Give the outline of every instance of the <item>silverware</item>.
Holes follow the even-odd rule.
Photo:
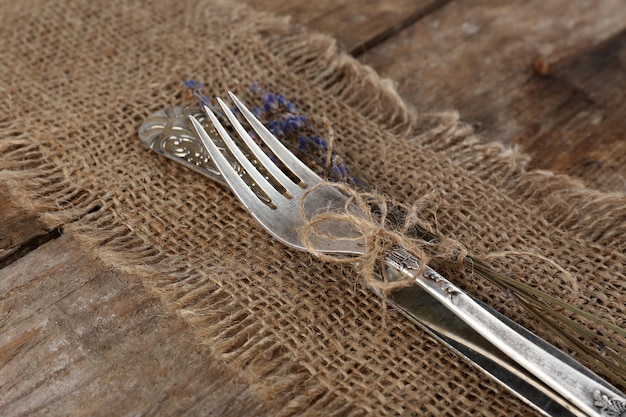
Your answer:
[[[580,364],[547,343],[466,294],[429,267],[424,275],[417,275],[421,265],[407,252],[399,248],[386,259],[389,277],[410,276],[416,284],[389,294],[389,303],[473,364],[509,388],[527,403],[546,415],[620,415],[626,408],[626,400],[621,393]],[[299,203],[306,192],[305,209],[309,216],[323,209],[339,212],[345,208],[345,197],[333,187],[323,185],[321,179],[296,158],[231,94],[232,98],[242,115],[265,144],[299,179],[295,182],[281,171],[251,139],[229,108],[219,99],[220,106],[237,133],[236,141],[246,144],[240,148],[212,113],[205,107],[210,123],[200,109],[178,108],[155,114],[140,129],[140,137],[152,149],[214,179],[227,182],[247,209],[272,235],[293,248],[306,250],[296,230],[310,219],[303,218]],[[352,229],[344,224],[329,222],[325,227],[336,237],[349,237],[357,240],[318,239],[312,243],[322,252],[362,254],[364,248]],[[188,116],[195,132],[189,129]]]

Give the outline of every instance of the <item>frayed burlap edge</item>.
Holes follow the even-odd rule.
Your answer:
[[[621,224],[617,228],[612,221],[597,221],[600,216],[618,215],[622,219],[626,213],[626,195],[618,192],[611,193],[588,188],[578,179],[544,170],[527,170],[531,158],[518,147],[509,147],[499,143],[484,143],[471,126],[461,120],[458,111],[449,111],[427,114],[418,114],[398,94],[392,81],[379,77],[375,71],[340,51],[335,40],[327,36],[317,33],[306,36],[307,50],[301,48],[305,41],[298,36],[269,37],[268,44],[272,49],[283,51],[283,58],[297,75],[333,95],[366,117],[398,135],[438,152],[448,155],[467,171],[492,184],[515,200],[535,205],[553,225],[588,240],[604,245],[618,245],[626,232],[626,224]],[[484,159],[476,159],[476,154],[484,155]]]
[[[582,180],[546,170],[527,170],[531,158],[517,146],[509,147],[499,143],[484,143],[468,124],[462,122],[457,111],[429,114],[418,115],[416,129],[408,139],[417,141],[423,146],[446,155],[468,172],[489,183],[515,201],[532,205],[555,227],[587,241],[606,246],[617,246],[623,244],[623,237],[626,233],[626,225],[622,223],[616,225],[610,218],[623,218],[626,214],[626,194],[618,192],[606,192],[587,188]],[[428,125],[437,124],[435,128],[420,132],[419,127],[420,122]],[[476,158],[476,154],[482,155],[484,158]]]
[[[518,151],[481,143],[469,126],[461,122],[456,112],[417,115],[397,94],[392,82],[379,78],[374,71],[339,51],[335,41],[327,36],[310,33],[291,33],[284,20],[275,19],[258,28],[263,32],[268,46],[295,74],[383,127],[432,149],[446,154],[474,174],[490,180],[517,199],[529,200],[543,208],[547,218],[563,229],[588,236],[590,220],[625,211],[624,196],[620,194],[607,194],[585,188],[579,181],[545,172],[526,170],[528,158]],[[195,281],[195,290],[202,291],[201,277],[192,271],[181,271],[174,257],[160,253],[116,219],[109,209],[115,202],[115,195],[95,195],[81,185],[80,179],[71,178],[49,150],[22,136],[0,139],[0,180],[7,184],[14,202],[37,216],[49,227],[63,227],[85,245],[97,258],[117,269],[150,278],[149,286],[173,310],[181,314],[190,325],[198,329],[200,341],[204,333],[218,334],[224,331],[226,325],[219,320],[226,295],[214,290],[203,302],[212,306],[212,314],[197,315],[195,310],[204,306],[188,303],[190,297],[179,290],[172,292],[162,290],[173,283],[171,276],[187,275],[189,281]],[[216,355],[241,373],[259,395],[275,407],[278,415],[310,415],[357,416],[373,411],[356,407],[333,393],[331,387],[323,387],[311,380],[311,372],[301,365],[291,363],[281,354],[272,359],[271,349],[279,349],[261,335],[254,340],[241,341],[241,330],[210,347]],[[610,243],[626,231],[594,222],[592,239],[604,244]],[[269,400],[278,392],[290,401],[286,403]],[[562,207],[576,205],[579,209],[572,213]],[[475,164],[477,153],[484,156],[482,164]],[[235,347],[241,347],[245,342],[246,348],[237,350],[237,355],[230,354]],[[299,386],[299,391],[285,395],[293,386]]]

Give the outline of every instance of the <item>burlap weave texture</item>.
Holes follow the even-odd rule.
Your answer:
[[[414,115],[397,96],[389,84],[336,49],[330,38],[305,32],[283,20],[253,11],[235,2],[162,0],[153,2],[26,1],[2,4],[0,127],[0,177],[10,185],[17,202],[36,212],[51,226],[63,225],[107,264],[138,275],[169,307],[190,322],[202,342],[239,374],[280,415],[530,415],[528,408],[392,311],[384,312],[379,300],[360,284],[351,267],[318,262],[308,254],[291,251],[270,238],[238,204],[230,191],[148,151],[140,143],[136,131],[146,115],[161,108],[181,104],[181,81],[192,77],[206,83],[208,93],[222,96],[231,89],[246,99],[248,86],[256,82],[295,101],[303,111],[327,120],[350,163],[358,167],[383,193],[409,204],[420,201],[422,218],[445,236],[456,239],[478,257],[506,250],[537,253],[550,258],[577,278],[577,289],[552,267],[530,256],[501,259],[494,266],[622,326],[626,317],[624,235],[626,231],[626,197],[591,191],[571,180],[542,172],[525,172],[523,155],[482,144],[454,113]],[[462,269],[449,268],[451,279],[531,329],[537,325],[522,315],[514,301]]]

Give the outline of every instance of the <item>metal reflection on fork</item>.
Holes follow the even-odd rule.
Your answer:
[[[391,276],[407,275],[415,280],[415,285],[389,294],[389,302],[412,320],[476,366],[509,388],[522,399],[545,415],[620,415],[626,408],[626,400],[621,393],[580,364],[536,336],[466,294],[432,269],[428,269],[426,274],[418,276],[419,263],[405,251],[398,249],[387,258],[386,263]],[[237,118],[221,99],[217,99],[236,134],[234,138],[209,109],[204,109],[211,123],[199,118],[197,112],[188,115],[196,135],[204,145],[211,161],[219,173],[213,179],[225,180],[240,200],[258,222],[275,237],[290,247],[306,251],[296,230],[308,220],[302,217],[300,202],[304,194],[313,186],[319,186],[307,196],[308,213],[318,212],[323,208],[340,211],[344,207],[345,197],[333,187],[323,185],[322,180],[283,146],[233,94],[230,95],[243,116],[264,144],[298,179],[285,175],[248,134]],[[318,240],[316,249],[321,251],[361,254],[362,244],[341,240]],[[328,229],[340,237],[352,232],[341,225],[328,224]]]
[[[225,149],[217,133],[212,129],[207,117],[202,109],[192,106],[178,106],[160,110],[150,115],[139,128],[139,136],[143,143],[155,152],[175,161],[216,181],[225,183],[224,179],[208,152],[195,132],[189,124],[189,117],[192,116],[201,123],[205,129],[212,131],[216,144],[221,150]],[[229,162],[233,168],[253,189],[262,200],[269,203],[268,199],[236,161],[229,157]]]

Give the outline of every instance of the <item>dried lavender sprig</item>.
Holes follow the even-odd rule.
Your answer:
[[[302,157],[306,158],[309,163],[317,166],[327,180],[346,183],[360,188],[365,182],[358,176],[345,164],[344,159],[329,142],[326,138],[316,133],[312,127],[309,119],[306,115],[301,113],[296,105],[282,95],[266,91],[255,82],[248,90],[261,100],[261,105],[252,107],[251,112],[267,126],[269,130],[285,144]],[[225,121],[220,108],[214,101],[203,93],[204,84],[195,80],[187,80],[182,85],[198,99],[200,104],[207,106]],[[246,121],[241,118],[237,109],[233,108],[233,112],[245,126]]]
[[[297,149],[300,153],[314,158],[314,162],[324,169],[326,178],[330,180],[351,183],[355,185],[361,184],[355,176],[350,176],[351,171],[345,164],[337,151],[333,149],[327,139],[315,133],[309,125],[309,118],[300,112],[294,103],[286,99],[283,95],[265,92],[256,83],[249,89],[261,97],[263,104],[259,107],[253,107],[252,111],[268,128],[274,135],[293,147],[293,143],[297,143]]]
[[[520,304],[526,308],[530,314],[540,319],[546,328],[551,331],[567,345],[569,349],[579,354],[590,362],[595,362],[596,368],[619,385],[623,385],[625,380],[626,359],[619,355],[610,355],[614,363],[607,360],[590,360],[601,355],[599,352],[575,339],[569,334],[558,327],[555,323],[560,323],[592,344],[595,337],[621,354],[623,349],[603,337],[599,338],[571,319],[549,308],[549,304],[555,305],[563,309],[594,322],[621,335],[626,336],[625,330],[609,322],[546,293],[504,275],[477,259],[468,255],[463,262],[466,267],[470,268],[480,276],[519,298]],[[300,113],[297,107],[282,95],[265,92],[256,82],[250,88],[250,92],[260,96],[263,102],[261,106],[252,108],[253,113],[267,126],[270,131],[293,148],[292,143],[296,143],[295,149],[312,158],[318,165],[327,170],[327,179],[351,183],[361,188],[366,182],[360,181],[355,177],[350,178],[350,171],[339,154],[332,149],[328,159],[329,145],[327,140],[315,134],[308,124],[308,118]],[[202,93],[204,85],[193,80],[185,81],[184,86],[192,91],[202,104],[213,107],[213,101]],[[418,226],[414,226],[407,233],[412,237],[419,238],[430,242],[439,241],[440,237]],[[404,217],[406,213],[398,212],[395,217],[399,219]],[[330,168],[326,164],[330,158]]]

